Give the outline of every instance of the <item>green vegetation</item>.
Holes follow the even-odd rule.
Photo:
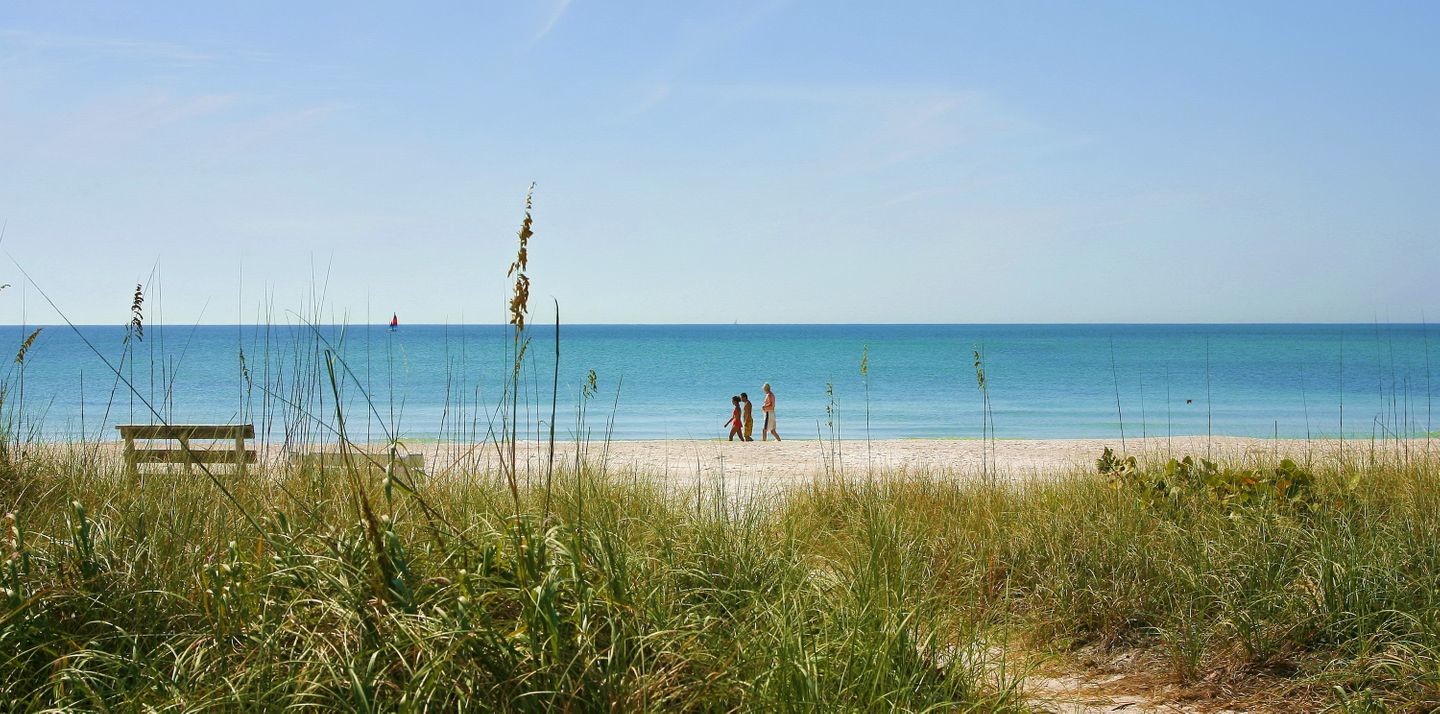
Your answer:
[[[958,662],[950,645],[975,641],[974,627],[931,586],[926,553],[910,548],[903,522],[878,510],[844,529],[850,541],[819,549],[799,516],[805,509],[731,508],[713,497],[698,510],[648,486],[584,480],[584,494],[556,489],[548,519],[534,491],[517,519],[503,477],[472,483],[468,477],[422,487],[427,507],[382,482],[364,486],[377,514],[356,513],[357,498],[330,478],[303,472],[271,473],[236,485],[236,498],[262,525],[256,531],[202,480],[180,474],[151,475],[141,488],[130,488],[118,471],[64,458],[11,464],[0,499],[15,514],[7,520],[4,615],[0,627],[0,699],[7,708],[275,708],[294,705],[385,710],[447,710],[486,703],[517,710],[672,709],[703,710],[789,706],[857,709],[970,705],[988,709],[1017,702],[1012,691],[983,684],[982,662]]]
[[[484,704],[510,709],[1024,709],[1020,686],[1028,654],[1092,645],[1159,652],[1176,682],[1221,680],[1240,686],[1252,675],[1280,676],[1296,697],[1350,707],[1428,708],[1440,703],[1440,476],[1433,461],[1309,471],[1292,463],[1217,466],[1180,462],[1150,468],[1113,456],[1100,463],[1105,472],[1009,486],[895,473],[858,484],[827,478],[743,503],[718,492],[685,498],[636,476],[558,475],[551,493],[522,489],[519,516],[504,474],[462,474],[410,486],[378,474],[367,482],[282,468],[234,484],[233,504],[204,479],[179,473],[150,475],[138,489],[91,449],[32,450],[23,460],[12,449],[0,480],[0,508],[5,509],[0,627],[0,699],[6,709],[268,709],[289,706],[437,710]]]

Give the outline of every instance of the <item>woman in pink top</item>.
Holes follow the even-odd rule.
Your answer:
[[[773,435],[776,441],[782,441],[776,430],[775,397],[768,382],[761,387],[765,395],[762,405],[765,420],[762,429],[762,441],[768,440],[768,436]]]

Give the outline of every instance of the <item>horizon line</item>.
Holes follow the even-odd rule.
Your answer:
[[[1231,321],[1215,322],[1193,321],[1167,322],[1156,321],[1136,322],[1082,322],[997,322],[739,322],[703,322],[685,323],[663,322],[614,322],[560,323],[561,327],[901,327],[978,326],[1007,327],[1019,326],[1042,327],[1087,326],[1355,326],[1361,327],[1400,326],[1429,327],[1429,322],[1412,322],[1280,321]],[[305,325],[327,327],[361,327],[374,326],[389,329],[389,322],[327,322],[319,323],[297,322],[233,322],[229,323],[191,322],[157,322],[145,324],[147,328],[197,327],[254,327],[284,325]],[[45,328],[129,327],[127,323],[30,323],[0,322],[0,327]],[[407,327],[509,327],[510,323],[472,322],[416,322],[399,324],[401,330]],[[526,329],[541,330],[555,327],[553,322],[529,322]]]

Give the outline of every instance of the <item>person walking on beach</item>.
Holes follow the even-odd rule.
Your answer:
[[[778,443],[781,439],[776,429],[775,396],[769,383],[766,383],[761,387],[765,395],[762,405],[762,409],[765,421],[762,427],[762,441],[768,440],[768,436],[773,436]]]
[[[742,404],[743,422],[743,441],[753,441],[753,404],[748,398],[748,393],[742,392],[739,396]]]
[[[731,418],[726,422],[725,426],[730,428],[728,441],[733,441],[738,434],[744,442],[742,416],[739,396],[732,396],[732,403],[733,409]]]

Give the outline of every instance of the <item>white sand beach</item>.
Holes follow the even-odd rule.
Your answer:
[[[1001,440],[984,444],[978,440],[913,439],[847,440],[834,443],[806,440],[735,442],[720,440],[636,440],[584,445],[586,462],[611,473],[659,476],[676,483],[723,481],[734,487],[766,487],[802,483],[826,473],[861,479],[869,472],[883,474],[920,473],[941,478],[978,478],[988,466],[1007,480],[1056,477],[1090,470],[1105,447],[1151,460],[1190,455],[1221,460],[1287,457],[1321,463],[1343,454],[1352,459],[1375,453],[1403,451],[1408,446],[1412,454],[1424,453],[1427,448],[1440,448],[1440,443],[1421,440],[1373,446],[1370,441],[1300,440],[1189,436],[1171,438],[1121,439],[1063,439]],[[493,469],[500,463],[494,443],[478,446],[430,445],[418,448],[432,473]],[[517,459],[533,473],[543,473],[549,452],[545,443],[521,442],[517,447]],[[568,465],[575,460],[577,444],[560,442],[556,446],[556,465]]]

